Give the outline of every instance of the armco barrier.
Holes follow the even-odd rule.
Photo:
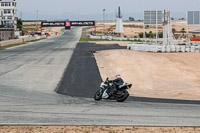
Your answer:
[[[147,39],[141,38],[128,38],[122,37],[108,36],[94,36],[90,35],[90,39],[104,39],[118,41],[143,41],[154,42],[158,42],[156,41],[161,42],[162,42],[162,39],[160,38],[156,40],[157,39],[151,39],[145,38]]]
[[[169,52],[167,53],[174,52],[200,52],[200,45],[196,46],[186,47],[187,46],[175,45],[170,45],[172,46],[168,45],[168,46],[159,45],[153,44],[155,45],[145,44],[128,44],[127,49],[132,50],[138,51],[151,52]]]

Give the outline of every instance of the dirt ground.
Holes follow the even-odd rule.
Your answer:
[[[130,91],[131,96],[144,97],[159,98],[172,99],[195,100],[200,100],[200,61],[199,63],[200,57],[200,53],[156,53],[138,52],[130,50],[108,50],[106,51],[96,51],[95,56],[100,72],[104,81],[109,76],[112,80],[116,74],[121,74],[121,75],[125,82],[132,83],[134,87]],[[120,45],[125,45],[124,43]]]
[[[121,126],[21,126],[23,127],[15,126],[1,126],[0,129],[0,133],[198,133],[200,132],[200,128],[198,127],[139,127]]]
[[[40,33],[41,32],[41,28],[40,25],[27,25],[29,26],[23,25],[23,31],[25,35],[30,35],[30,33],[35,32],[39,32]],[[61,33],[61,32],[64,27],[43,27],[42,30],[46,32],[47,33],[48,33],[53,36],[56,35],[62,34]]]
[[[143,33],[144,29],[143,31],[143,26],[141,25],[137,26],[139,25],[136,26],[134,25],[124,25],[124,31],[123,35],[125,38],[125,36],[130,38],[135,37],[139,37],[139,34],[142,33]],[[101,36],[103,32],[107,34],[114,33],[115,31],[115,26],[111,25],[113,26],[109,26],[107,25],[105,26],[100,26],[96,27],[97,34],[95,35],[100,36]],[[155,25],[154,27],[150,27],[145,30],[148,34],[151,30],[154,33],[156,33]],[[94,31],[94,28],[90,28],[92,29],[88,29],[87,32],[87,33],[91,33],[89,32]],[[159,27],[158,30],[160,32],[162,32],[162,27]]]
[[[54,35],[59,34],[57,35],[61,34],[61,32],[63,28],[64,27],[43,27],[44,31],[52,35]]]
[[[139,34],[144,32],[143,24],[141,24],[142,22],[137,23],[136,21],[135,24],[130,25],[130,24],[124,22],[124,31],[123,36],[131,38],[134,37],[139,37]],[[173,20],[172,23],[172,28],[175,29],[176,32],[175,33],[176,38],[180,38],[184,37],[184,38],[186,37],[186,33],[187,29],[186,22],[185,20]],[[107,25],[103,26],[96,26],[97,36],[101,36],[103,32],[107,34],[114,33],[115,31],[115,25]],[[149,33],[151,30],[154,33],[156,33],[156,26],[154,25],[146,25],[145,32]],[[192,26],[188,27],[188,31],[192,32],[200,30],[200,27],[194,27],[196,26],[190,27]],[[158,25],[158,32],[162,32],[163,31],[163,27],[162,25]],[[190,34],[191,38],[194,35],[197,37],[199,37],[200,35],[198,34],[194,34]],[[87,32],[90,33],[92,31],[94,31],[94,28],[90,28],[92,29],[88,29]],[[115,23],[114,20],[113,22]]]

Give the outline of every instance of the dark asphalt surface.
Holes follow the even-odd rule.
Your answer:
[[[73,54],[70,62],[67,68],[59,85],[56,90],[57,93],[76,97],[80,97],[93,98],[93,97],[95,93],[99,88],[100,84],[102,81],[96,62],[93,52],[102,50],[117,49],[126,49],[126,47],[123,47],[116,44],[112,45],[100,45],[93,43],[78,43],[76,48]]]

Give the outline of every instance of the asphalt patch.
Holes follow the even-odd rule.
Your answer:
[[[93,98],[95,93],[99,88],[100,84],[102,81],[97,64],[95,58],[93,54],[96,51],[106,50],[117,49],[126,49],[127,47],[117,45],[119,44],[107,45],[101,45],[93,43],[78,43],[76,48],[75,49],[71,59],[57,88],[56,87],[56,92],[59,94],[70,95],[68,96],[78,97]]]

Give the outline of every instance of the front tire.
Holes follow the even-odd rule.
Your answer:
[[[123,95],[119,97],[116,97],[116,100],[119,102],[124,102],[129,96],[129,94],[127,90],[124,90],[123,93]]]
[[[101,91],[103,90],[100,90],[96,92],[94,98],[94,100],[99,101],[102,99],[103,92]]]

